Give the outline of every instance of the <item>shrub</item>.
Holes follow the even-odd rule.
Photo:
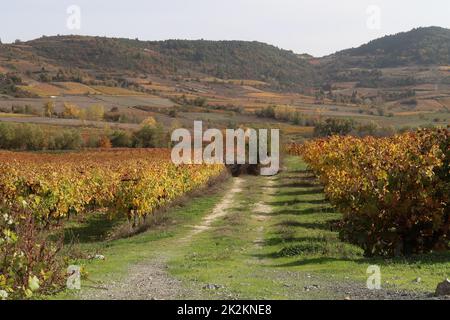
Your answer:
[[[262,109],[257,111],[256,114],[259,117],[267,118],[271,118],[275,119],[275,107],[273,106],[267,106],[269,107],[262,108]]]
[[[73,129],[63,129],[59,131],[48,131],[43,129],[40,125],[28,124],[0,123],[0,149],[19,150],[29,150],[33,151],[50,149],[48,150],[76,150],[85,145],[82,138],[79,130]],[[89,146],[90,141],[89,139],[85,146]],[[93,146],[97,147],[98,143]]]
[[[46,146],[46,138],[43,131],[39,126],[28,124],[19,124],[0,123],[0,148],[3,149],[33,150],[43,150]]]
[[[86,111],[86,119],[95,121],[99,121],[103,120],[105,113],[103,105],[101,105],[95,104],[97,105],[92,105],[87,108]]]
[[[54,150],[77,150],[81,148],[83,144],[82,138],[79,132],[75,130],[65,130],[56,135],[51,137],[49,143],[49,149]]]
[[[133,146],[139,148],[148,148],[161,147],[165,146],[167,142],[167,138],[165,133],[163,129],[160,125],[153,126],[145,125],[139,130],[134,133],[134,139]]]
[[[102,136],[99,141],[99,147],[102,148],[111,148],[112,146],[112,144],[110,140],[107,136]]]
[[[55,108],[55,105],[53,101],[49,101],[44,104],[43,109],[44,110],[43,112],[45,117],[49,117],[51,118],[53,116]]]
[[[330,138],[307,143],[302,149],[302,156],[324,184],[327,197],[344,215],[341,233],[341,238],[362,247],[367,255],[391,255],[421,253],[448,247],[450,235],[450,214],[448,205],[450,193],[450,175],[449,171],[450,151],[450,134],[448,129],[425,129],[388,138],[376,138],[370,137],[362,138],[334,136]]]
[[[64,103],[64,107],[63,116],[65,118],[79,118],[81,114],[81,111],[79,107],[74,104],[70,103]]]
[[[146,126],[154,128],[157,124],[156,120],[152,117],[148,117],[142,121],[141,126],[144,127]]]
[[[62,258],[58,254],[62,247],[62,241],[56,242],[47,241],[45,233],[26,206],[21,207],[15,206],[8,209],[0,208],[0,290],[4,299],[16,299],[31,298],[33,295],[50,293],[61,288],[64,283],[64,271],[65,265]]]
[[[346,135],[350,133],[355,127],[355,123],[353,120],[329,118],[322,122],[320,122],[315,125],[314,132],[315,136],[324,137],[324,136],[341,135]]]
[[[101,137],[97,134],[90,134],[88,135],[83,135],[83,146],[87,148],[98,148],[100,144],[100,141]]]
[[[131,146],[132,144],[132,138],[130,134],[128,132],[120,130],[116,130],[109,136],[110,140],[113,147],[123,148],[127,148]]]

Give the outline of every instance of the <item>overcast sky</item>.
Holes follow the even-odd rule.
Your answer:
[[[268,43],[300,53],[309,53],[319,57],[339,50],[360,45],[383,35],[406,31],[419,26],[438,26],[450,28],[450,0],[264,0],[129,0],[125,1],[101,0],[15,0],[3,2],[0,8],[0,39],[4,42],[11,42],[17,39],[28,40],[45,35],[68,34],[78,34],[135,38],[144,40],[183,39],[237,40],[255,40]],[[66,12],[71,5],[76,5],[80,10],[79,21],[77,10]]]

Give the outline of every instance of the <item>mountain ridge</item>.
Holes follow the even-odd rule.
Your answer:
[[[142,41],[135,39],[69,35],[63,36],[47,36],[24,42],[0,45],[0,56],[5,61],[22,60],[42,67],[48,74],[50,69],[78,69],[94,78],[103,79],[119,74],[140,73],[162,75],[179,75],[185,77],[213,77],[221,79],[252,79],[267,82],[276,90],[297,90],[304,87],[321,85],[325,82],[336,81],[366,81],[368,77],[373,86],[382,85],[375,69],[415,66],[450,65],[450,29],[438,27],[422,27],[376,39],[355,48],[346,49],[325,57],[319,58],[304,54],[300,54],[258,41],[226,40],[186,40]],[[40,70],[35,70],[31,73],[37,74]],[[8,69],[5,62],[3,69]]]

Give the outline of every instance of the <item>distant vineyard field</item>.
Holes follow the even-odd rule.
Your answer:
[[[45,97],[65,95],[74,95],[97,94],[101,94],[101,92],[94,89],[93,88],[83,84],[74,82],[56,82],[54,83],[38,83],[30,85],[24,86],[19,86],[20,89],[31,93],[36,95],[40,97]]]
[[[102,93],[107,95],[128,96],[133,96],[144,95],[144,93],[131,90],[119,87],[98,86],[97,86],[92,86],[92,88]]]

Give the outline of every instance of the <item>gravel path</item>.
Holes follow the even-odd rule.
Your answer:
[[[244,180],[243,178],[233,178],[233,185],[231,188],[219,203],[216,205],[211,214],[207,215],[200,224],[192,227],[193,229],[187,236],[181,239],[182,243],[191,240],[193,236],[210,229],[212,224],[219,219],[225,216],[234,203],[234,199],[237,194],[243,191],[241,187]]]
[[[166,259],[162,258],[135,265],[131,267],[128,274],[125,278],[110,282],[104,286],[100,286],[96,288],[91,288],[81,293],[81,298],[85,300],[155,300],[178,299],[190,296],[195,296],[195,292],[184,287],[180,281],[170,276],[167,271]]]
[[[80,298],[86,300],[159,300],[180,299],[184,298],[189,299],[194,299],[201,298],[202,292],[193,288],[187,288],[183,286],[182,282],[170,276],[167,270],[167,261],[169,257],[165,256],[158,256],[158,258],[143,262],[133,266],[129,270],[127,276],[121,279],[104,284],[90,287],[86,290],[82,290],[80,294]],[[188,242],[196,235],[210,229],[212,224],[217,220],[226,215],[228,211],[235,202],[234,199],[236,195],[242,191],[241,186],[244,180],[241,178],[234,178],[232,187],[227,192],[220,202],[216,205],[211,213],[205,217],[199,225],[192,226],[192,231],[185,237],[175,242],[176,245],[184,245],[182,244]]]

